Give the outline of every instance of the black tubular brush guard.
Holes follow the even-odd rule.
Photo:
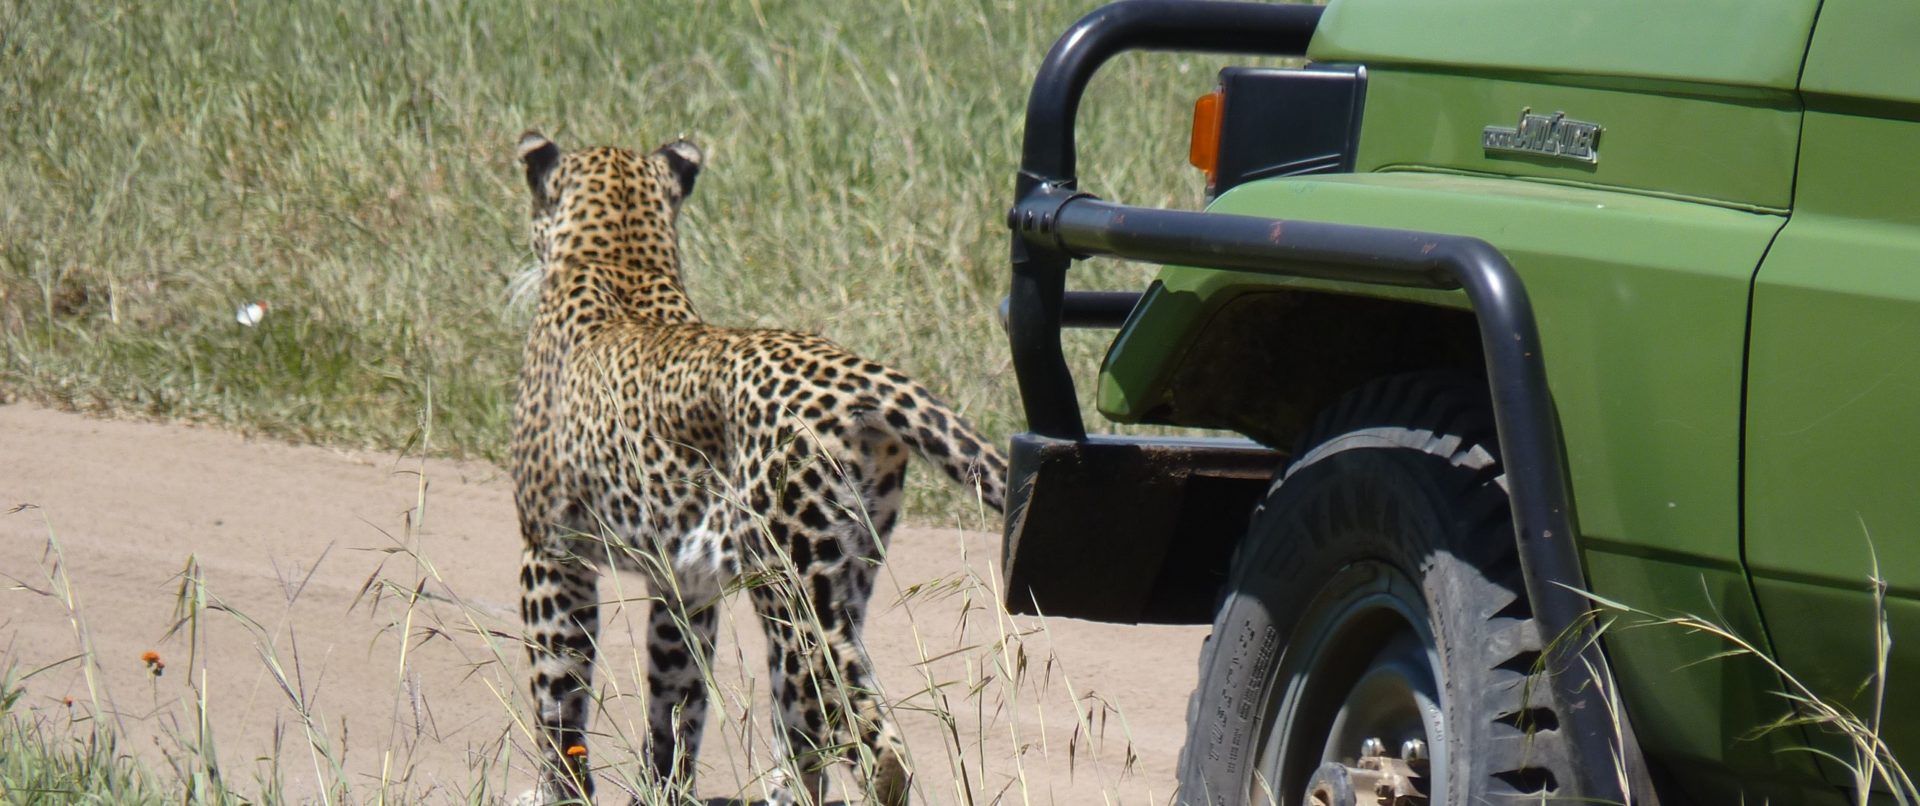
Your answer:
[[[1124,0],[1094,11],[1067,31],[1050,50],[1033,84],[1027,111],[1023,156],[1008,221],[1013,233],[1007,324],[1014,366],[1031,433],[1016,436],[1006,539],[1009,558],[1020,541],[1088,540],[1064,535],[1073,517],[1029,511],[1047,482],[1040,471],[1087,472],[1110,483],[1184,461],[1228,466],[1228,476],[1259,459],[1246,448],[1215,449],[1160,441],[1088,438],[1059,338],[1063,320],[1086,319],[1073,310],[1081,297],[1064,293],[1064,278],[1073,259],[1097,256],[1367,284],[1463,291],[1477,317],[1528,596],[1542,631],[1570,649],[1552,663],[1552,680],[1566,707],[1562,729],[1573,733],[1581,767],[1576,781],[1563,781],[1559,797],[1617,803],[1628,801],[1616,765],[1638,751],[1614,723],[1611,676],[1580,591],[1585,585],[1562,449],[1533,312],[1520,279],[1502,253],[1479,239],[1412,231],[1125,206],[1099,200],[1075,189],[1075,117],[1086,83],[1107,59],[1128,49],[1172,50],[1303,57],[1322,11],[1318,6],[1167,0]],[[1161,460],[1135,463],[1145,468],[1102,474],[1096,466],[1104,458],[1143,453]],[[1022,575],[1009,570],[1008,606],[1032,612]],[[1124,541],[1108,534],[1105,550],[1126,554]],[[1125,580],[1090,579],[1077,584],[1109,587]],[[1133,490],[1109,488],[1107,501],[1133,495]],[[1097,499],[1081,498],[1080,506],[1103,506]]]

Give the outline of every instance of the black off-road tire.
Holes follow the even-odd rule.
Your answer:
[[[1553,801],[1573,762],[1549,683],[1534,673],[1544,643],[1527,605],[1485,382],[1446,373],[1383,378],[1354,391],[1318,418],[1262,502],[1240,547],[1212,633],[1201,655],[1199,682],[1189,705],[1187,741],[1180,761],[1180,802],[1226,806],[1301,803],[1314,773],[1327,759],[1352,764],[1359,751],[1357,737],[1330,738],[1337,715],[1344,731],[1379,716],[1361,717],[1379,697],[1353,694],[1356,681],[1407,680],[1409,706],[1426,734],[1431,802],[1454,805]]]

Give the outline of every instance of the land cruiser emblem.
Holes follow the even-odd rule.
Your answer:
[[[1526,154],[1593,164],[1598,162],[1597,140],[1602,130],[1601,125],[1570,119],[1559,111],[1550,116],[1533,114],[1530,108],[1523,108],[1516,127],[1488,126],[1483,130],[1483,146],[1487,151]]]

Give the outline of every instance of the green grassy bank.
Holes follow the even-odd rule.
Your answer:
[[[512,154],[520,130],[537,126],[567,145],[607,143],[648,147],[684,133],[708,148],[709,164],[682,224],[691,289],[705,317],[722,324],[810,329],[916,374],[998,436],[1020,425],[1005,345],[991,311],[1005,290],[1005,228],[1028,79],[1052,38],[1094,4],[987,0],[661,3],[410,2],[342,6],[264,3],[55,3],[0,0],[0,303],[0,393],[90,411],[211,422],[286,438],[392,449],[411,447],[491,459],[501,456],[526,313],[506,305],[506,281],[531,261],[524,237],[525,190]],[[1138,203],[1197,204],[1198,177],[1183,166],[1190,99],[1210,88],[1215,63],[1172,56],[1126,56],[1099,79],[1085,107],[1083,161],[1092,191]],[[1074,281],[1081,287],[1143,285],[1143,267],[1100,267]],[[256,299],[269,305],[260,327],[237,325],[235,306]],[[1098,360],[1099,337],[1090,333],[1073,347],[1084,367]]]

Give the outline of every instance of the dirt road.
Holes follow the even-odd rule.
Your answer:
[[[87,719],[111,720],[169,785],[213,770],[241,792],[258,792],[269,779],[298,801],[447,800],[511,796],[530,784],[515,576],[518,549],[507,480],[495,466],[289,446],[201,428],[98,420],[17,404],[0,406],[0,627],[0,670],[26,675],[23,705],[55,735],[82,735]],[[902,528],[878,588],[867,640],[914,756],[916,803],[1166,803],[1203,628],[1125,627],[1007,617],[992,594],[999,539],[984,519],[956,528]],[[724,623],[712,677],[716,703],[700,761],[703,797],[757,801],[770,762],[759,629],[737,603]],[[637,774],[645,654],[632,640],[645,621],[638,580],[603,581],[606,627],[599,685],[607,705],[594,724],[603,802],[626,802],[618,788]]]

